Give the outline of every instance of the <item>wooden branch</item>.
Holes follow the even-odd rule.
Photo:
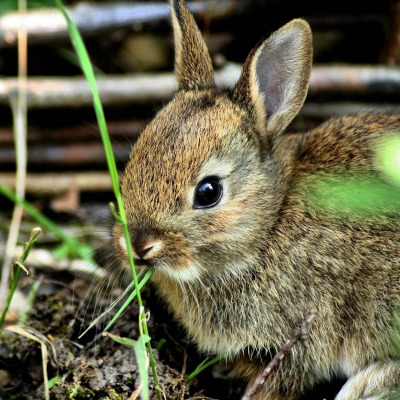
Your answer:
[[[29,173],[27,176],[26,193],[38,193],[57,196],[72,189],[80,191],[91,192],[111,191],[112,187],[110,177],[107,172],[85,172],[69,173],[62,172],[58,173]],[[15,173],[0,173],[0,183],[13,188],[15,187]]]
[[[100,142],[100,133],[97,125],[94,121],[93,123],[87,123],[54,128],[45,125],[38,127],[29,127],[28,132],[28,145],[34,145],[38,143],[47,145],[57,143],[74,143],[91,142],[95,141]],[[139,120],[107,120],[108,132],[112,140],[125,143],[129,141],[133,143],[145,126],[145,121]],[[14,147],[14,137],[12,127],[0,127],[0,149],[5,149],[7,146]]]
[[[103,145],[100,139],[96,142],[80,143],[49,144],[45,143],[35,146],[31,145],[28,149],[28,160],[31,165],[43,164],[43,160],[53,165],[75,166],[88,165],[106,166],[106,159]],[[131,150],[131,146],[128,142],[124,144],[113,144],[113,149],[115,156],[117,162],[126,162]],[[0,147],[0,164],[15,164],[15,150],[11,147]]]
[[[301,116],[309,118],[315,118],[326,119],[333,116],[350,115],[355,115],[361,113],[383,113],[400,114],[400,103],[373,103],[351,102],[306,102],[303,107],[300,113]]]
[[[80,3],[67,9],[82,35],[94,35],[116,30],[120,28],[137,28],[147,23],[152,23],[170,19],[170,9],[167,1],[142,3],[138,2],[133,3],[125,2],[104,4],[86,3]],[[66,39],[68,35],[65,20],[60,12],[55,9],[42,9],[30,11],[24,17],[17,12],[8,13],[0,16],[0,47],[16,45],[17,31],[21,25],[26,26],[29,38],[29,43],[47,43],[52,42],[56,39]],[[235,13],[240,13],[246,5],[246,1],[238,0],[222,0],[211,2],[207,0],[188,2],[188,6],[194,14],[210,17],[220,17]]]
[[[400,70],[394,67],[348,66],[315,66],[312,72],[309,91],[311,95],[328,93],[337,94],[369,94],[400,95]],[[145,103],[169,100],[173,96],[176,87],[174,73],[160,73],[154,74],[115,75],[98,78],[98,85],[103,105],[116,105],[136,103]],[[28,108],[83,107],[92,105],[92,96],[87,83],[83,77],[73,77],[69,78],[29,78],[28,83]],[[218,86],[232,88],[240,77],[241,65],[229,63],[215,73]],[[6,78],[0,80],[0,104],[9,104],[9,98],[17,89],[17,79]]]
[[[310,81],[310,94],[323,93],[366,94],[400,94],[400,69],[395,67],[379,66],[317,66],[313,68]]]
[[[296,328],[288,340],[276,354],[272,360],[268,364],[262,372],[257,378],[254,382],[252,386],[248,389],[242,398],[242,400],[250,400],[254,398],[256,394],[260,391],[266,380],[278,367],[281,361],[285,356],[286,354],[290,352],[295,343],[301,339],[303,346],[308,347],[308,339],[309,325],[313,322],[317,315],[317,310],[313,310],[309,313],[308,313],[301,323],[299,327]]]
[[[84,259],[68,259],[67,257],[59,259],[54,256],[53,253],[43,248],[39,249],[31,249],[29,256],[29,267],[41,270],[45,270],[53,272],[57,272],[68,271],[77,276],[81,276],[87,279],[99,278],[104,280],[107,276],[107,273],[92,260],[88,261]],[[21,248],[17,246],[16,253],[17,255]]]
[[[127,104],[137,102],[148,102],[163,101],[171,97],[175,90],[175,80],[173,74],[165,74],[129,75],[98,77],[97,82],[102,102],[105,105],[114,105]],[[72,77],[70,78],[32,78],[28,80],[28,107],[33,108],[76,107],[91,106],[93,99],[88,85],[86,81],[83,77]],[[7,104],[9,95],[16,90],[16,79],[5,79],[0,81],[0,104]]]

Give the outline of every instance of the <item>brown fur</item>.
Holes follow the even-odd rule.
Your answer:
[[[136,143],[122,179],[123,197],[135,252],[156,269],[153,280],[177,318],[186,328],[189,335],[203,352],[220,353],[237,360],[236,372],[252,381],[260,371],[266,354],[280,348],[292,331],[312,308],[318,308],[319,315],[311,329],[309,350],[297,344],[256,399],[275,400],[293,399],[318,382],[335,375],[349,378],[336,399],[385,399],[400,390],[400,343],[396,343],[394,332],[399,322],[400,290],[400,214],[398,208],[388,209],[384,206],[370,214],[341,214],[317,205],[319,198],[312,189],[321,177],[344,172],[351,180],[361,176],[382,180],[373,152],[380,138],[400,130],[400,116],[362,115],[329,121],[305,136],[280,135],[297,113],[304,101],[311,64],[311,38],[308,25],[299,19],[289,23],[251,53],[244,67],[240,81],[232,94],[218,91],[209,75],[211,62],[200,33],[182,0],[174,0],[172,6],[175,35],[177,42],[177,72],[179,91],[171,102],[157,114]],[[196,184],[208,175],[222,178],[224,192],[221,203],[205,210],[192,208]],[[117,251],[121,259],[127,259],[120,228],[116,226],[114,232]],[[288,51],[287,41],[294,43]]]

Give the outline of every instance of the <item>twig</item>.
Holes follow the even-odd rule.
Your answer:
[[[24,327],[16,325],[13,325],[6,328],[8,330],[32,340],[40,344],[41,348],[42,358],[42,366],[44,389],[44,394],[45,400],[50,400],[50,396],[48,374],[47,369],[49,357],[48,356],[48,350],[47,345],[51,348],[54,359],[57,364],[57,357],[56,350],[52,342],[46,337],[41,333],[30,327]]]
[[[58,173],[31,173],[27,175],[27,182],[26,191],[29,193],[36,193],[55,195],[59,195],[72,189],[80,191],[90,192],[97,191],[103,192],[111,191],[112,187],[109,175],[105,172],[85,172],[67,173],[62,172]],[[0,183],[11,188],[15,187],[15,174],[11,173],[0,173]]]
[[[25,190],[27,163],[27,32],[25,24],[18,27],[18,72],[17,89],[14,93],[10,93],[9,99],[12,109],[14,128],[14,135],[16,158],[16,196],[21,202],[25,197]],[[4,308],[6,304],[7,292],[7,287],[10,274],[12,257],[18,238],[19,229],[23,212],[23,208],[20,204],[15,204],[10,226],[6,247],[2,269],[2,274],[0,284],[0,309]],[[19,11],[21,16],[25,15],[27,8],[26,0],[19,0]]]
[[[317,66],[313,68],[310,80],[310,93],[335,93],[378,94],[395,94],[400,93],[400,71],[398,67],[376,66],[347,66],[339,65],[337,66]]]
[[[57,143],[85,142],[97,142],[100,135],[97,125],[90,123],[73,124],[65,126],[57,126],[57,130],[45,125],[39,127],[35,126],[30,126],[28,130],[28,150],[30,145],[59,142]],[[116,142],[122,139],[128,139],[132,141],[136,138],[146,125],[146,122],[142,120],[113,120],[108,122],[109,133],[111,138]],[[0,149],[13,145],[13,136],[12,129],[5,126],[0,127]]]
[[[310,325],[317,316],[317,311],[312,309],[305,317],[301,323],[299,327],[296,328],[290,337],[269,363],[258,377],[250,388],[246,392],[242,398],[242,400],[249,400],[253,399],[256,394],[260,391],[264,383],[268,378],[278,367],[281,361],[284,357],[292,348],[297,341],[301,340],[303,346],[308,347],[308,333]]]
[[[170,18],[170,9],[167,1],[143,3],[138,2],[132,3],[127,2],[98,4],[90,3],[80,3],[67,9],[82,35],[94,35],[114,31],[121,28],[139,28],[144,24],[159,22]],[[27,28],[31,43],[54,43],[54,39],[64,39],[68,37],[66,21],[58,10],[53,9],[30,10],[24,17],[17,13],[10,13],[0,16],[0,47],[16,45],[17,29],[24,24]],[[235,13],[240,14],[248,2],[243,0],[223,0],[215,1],[203,0],[188,2],[188,6],[194,14],[201,15],[207,14],[213,17],[220,17]]]
[[[94,142],[80,143],[75,141],[75,143],[66,143],[60,144],[44,143],[41,145],[32,145],[28,150],[28,156],[30,165],[43,165],[43,162],[53,165],[63,165],[68,167],[77,166],[88,165],[96,166],[94,168],[103,167],[107,161],[100,141]],[[116,155],[117,162],[126,162],[132,146],[127,142],[122,145],[114,144],[113,149]],[[15,153],[12,148],[8,147],[3,148],[0,146],[0,165],[8,164],[12,164],[15,159]]]

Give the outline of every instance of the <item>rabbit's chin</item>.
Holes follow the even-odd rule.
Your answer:
[[[200,268],[195,264],[191,262],[183,267],[177,267],[170,264],[161,260],[154,262],[144,262],[141,260],[134,260],[135,269],[138,273],[142,272],[145,268],[153,268],[159,280],[163,278],[161,277],[166,277],[172,280],[179,282],[192,282],[197,281],[202,279],[203,275]],[[129,262],[125,259],[123,263],[126,270],[130,270],[131,268]]]
[[[165,277],[182,284],[194,284],[199,283],[201,287],[203,284],[213,282],[217,280],[221,285],[232,279],[236,279],[242,277],[250,268],[247,260],[243,260],[243,262],[238,261],[224,265],[219,264],[219,269],[209,263],[204,264],[196,261],[189,262],[183,266],[179,266],[161,261],[155,265],[156,280],[161,280]]]
[[[192,263],[189,264],[184,267],[179,267],[179,268],[169,265],[165,264],[161,262],[159,266],[157,266],[156,270],[161,276],[163,275],[169,278],[178,282],[191,282],[203,279],[202,276],[201,270],[196,264]]]
[[[158,260],[150,263],[139,260],[135,260],[135,267],[138,273],[147,268],[154,268],[154,277],[156,281],[161,281],[165,278],[183,284],[187,283],[189,284],[201,281],[208,281],[212,272],[214,278],[218,278],[218,281],[222,283],[226,280],[234,278],[240,278],[246,270],[250,270],[247,262],[239,263],[241,262],[231,263],[224,268],[217,271],[208,271],[203,265],[193,262],[189,262],[184,265],[176,263],[176,266],[172,263],[162,260]],[[129,270],[130,268],[129,262],[125,261],[125,268]]]

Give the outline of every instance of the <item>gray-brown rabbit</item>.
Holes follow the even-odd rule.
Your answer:
[[[222,354],[237,361],[236,372],[253,382],[267,361],[264,357],[278,350],[309,311],[316,307],[319,315],[310,330],[310,342],[307,350],[298,343],[264,386],[257,399],[280,400],[295,398],[317,383],[336,375],[349,378],[335,399],[387,399],[400,394],[400,342],[396,335],[400,330],[400,212],[395,208],[380,206],[371,214],[345,216],[317,204],[319,199],[312,190],[317,180],[334,172],[381,179],[373,151],[383,136],[400,130],[400,116],[363,115],[332,120],[305,135],[281,135],[303,105],[307,91],[312,59],[312,37],[308,24],[302,20],[293,20],[252,51],[246,61],[239,81],[232,92],[218,90],[215,85],[211,60],[204,41],[183,0],[172,0],[172,16],[176,47],[176,71],[179,89],[172,101],[161,110],[146,128],[135,145],[122,179],[123,198],[136,261],[155,267],[153,282],[201,351]],[[119,258],[126,260],[126,245],[119,225],[113,230]]]

